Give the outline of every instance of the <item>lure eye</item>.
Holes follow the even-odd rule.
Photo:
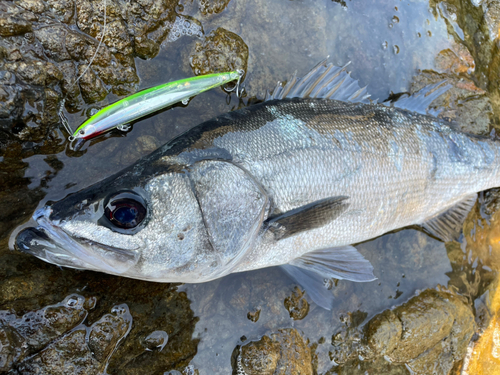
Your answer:
[[[111,198],[105,208],[105,216],[111,224],[120,229],[131,229],[136,227],[145,219],[147,210],[144,202],[141,197],[133,193],[128,192],[116,195]]]

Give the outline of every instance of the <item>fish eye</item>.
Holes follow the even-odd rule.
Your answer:
[[[145,219],[147,211],[144,200],[136,194],[131,192],[125,192],[112,196],[105,207],[105,211],[104,215],[111,224],[116,227],[122,229],[131,229],[137,227]]]

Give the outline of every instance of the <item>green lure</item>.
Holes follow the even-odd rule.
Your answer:
[[[116,128],[120,130],[126,130],[130,127],[127,124],[161,109],[172,105],[179,102],[187,103],[190,98],[210,89],[220,86],[232,81],[241,79],[243,71],[240,70],[236,71],[211,74],[189,78],[167,83],[147,89],[143,90],[116,102],[102,109],[82,124],[69,139],[71,141],[78,139],[87,140]]]

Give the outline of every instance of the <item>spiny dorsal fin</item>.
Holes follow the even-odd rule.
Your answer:
[[[324,60],[316,66],[302,78],[297,78],[296,72],[284,86],[282,82],[278,82],[272,93],[267,92],[265,100],[269,100],[289,98],[313,98],[334,99],[342,101],[369,103],[368,98],[371,96],[366,92],[366,87],[360,88],[358,82],[350,77],[350,74],[345,70],[349,63],[342,67],[338,67]]]
[[[446,242],[447,241],[457,240],[461,232],[463,224],[473,206],[474,206],[477,199],[477,194],[475,194],[465,198],[447,210],[428,219],[422,224],[422,227],[431,234],[440,239]]]
[[[444,80],[440,82],[423,87],[422,89],[410,96],[405,94],[399,98],[394,102],[385,102],[384,105],[392,105],[398,108],[423,114],[430,114],[436,116],[440,113],[437,111],[430,112],[428,109],[429,105],[437,98],[449,90],[452,86]]]
[[[338,217],[348,208],[347,196],[341,196],[323,199],[292,210],[273,218],[266,220],[267,229],[274,234],[274,239],[280,240],[297,234],[301,232],[322,227]]]

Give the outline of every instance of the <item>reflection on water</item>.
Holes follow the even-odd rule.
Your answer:
[[[405,229],[359,245],[358,249],[373,264],[378,281],[362,284],[340,281],[331,286],[337,302],[332,311],[323,310],[310,301],[278,268],[235,274],[205,284],[177,286],[133,281],[96,273],[59,268],[7,249],[7,237],[10,231],[29,217],[36,207],[81,189],[132,163],[184,131],[206,120],[260,97],[279,80],[286,80],[296,69],[301,75],[328,55],[337,66],[351,61],[352,76],[368,87],[373,98],[385,99],[392,93],[410,91],[411,86],[448,78],[455,87],[451,97],[443,100],[449,118],[466,119],[467,129],[482,133],[498,123],[496,108],[498,87],[495,25],[493,6],[488,1],[480,8],[467,1],[339,1],[204,1],[181,1],[170,21],[179,34],[168,38],[154,60],[135,60],[140,89],[192,75],[190,56],[196,51],[201,36],[222,27],[239,37],[249,49],[245,82],[247,97],[242,102],[220,90],[205,93],[191,100],[188,106],[180,105],[137,122],[131,132],[99,140],[78,154],[65,149],[62,135],[48,146],[33,147],[25,143],[10,145],[0,159],[3,186],[0,197],[0,309],[16,311],[17,316],[59,302],[72,293],[96,299],[96,307],[88,310],[87,327],[95,324],[116,305],[127,303],[134,324],[109,361],[108,374],[163,373],[175,369],[185,374],[231,373],[239,358],[236,349],[268,335],[270,347],[281,347],[296,331],[276,332],[280,329],[295,328],[315,354],[313,363],[318,373],[352,373],[376,368],[382,372],[407,373],[406,367],[398,364],[391,365],[377,357],[363,362],[358,358],[347,358],[363,335],[363,326],[383,311],[402,304],[420,291],[442,285],[465,296],[475,312],[479,327],[487,333],[490,322],[498,322],[495,286],[499,261],[496,192],[483,195],[466,223],[463,241],[444,244],[415,229]],[[90,109],[103,106],[119,97],[110,94],[105,101],[68,112],[69,123],[74,129],[85,119]],[[56,336],[67,337],[74,332],[74,326],[60,328]],[[480,368],[477,358],[470,357],[469,369]],[[417,69],[433,69],[438,72],[426,72],[414,80]],[[494,343],[496,331],[492,331],[484,347]],[[200,54],[209,62],[210,48]],[[345,353],[348,365],[338,367]],[[16,369],[28,368],[20,359]],[[461,359],[457,358],[454,363],[459,368]],[[12,334],[9,342],[16,347]]]

